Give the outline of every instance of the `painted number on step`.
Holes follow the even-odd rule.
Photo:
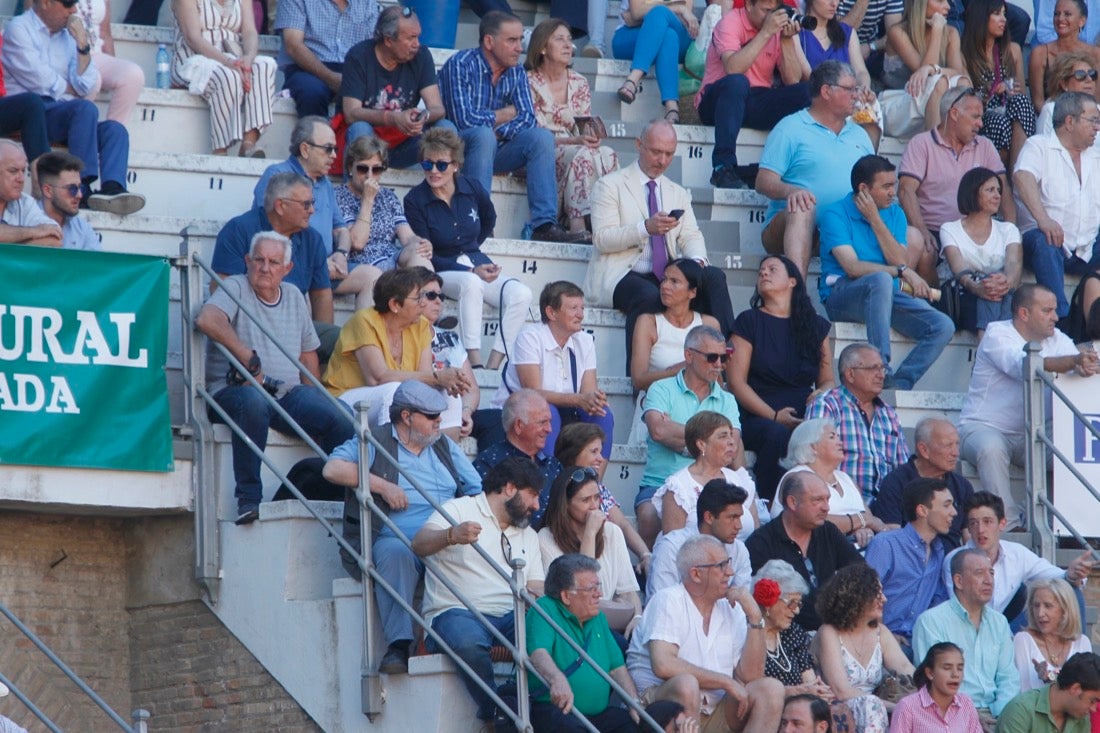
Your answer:
[[[629,478],[630,472],[629,467],[625,465],[620,466],[619,478],[624,480]]]
[[[127,184],[131,185],[137,182],[137,174],[134,170],[127,171],[126,178]]]
[[[688,159],[701,159],[703,156],[703,150],[702,146],[698,145],[688,145]]]
[[[498,328],[498,322],[493,321],[483,323],[483,332],[484,336],[489,337],[493,337],[497,334]]]
[[[725,265],[726,269],[741,269],[743,265],[741,255],[725,255]]]
[[[209,188],[212,190],[222,190],[224,181],[222,177],[210,177]]]
[[[626,125],[622,122],[613,122],[607,125],[609,137],[626,137]]]
[[[142,109],[142,115],[141,120],[144,122],[155,122],[156,109],[154,108],[146,107]]]
[[[765,209],[754,209],[749,211],[749,222],[763,224],[765,220]]]
[[[537,273],[538,266],[537,264],[537,260],[529,260],[523,259],[522,270],[525,273],[530,273],[532,274]]]

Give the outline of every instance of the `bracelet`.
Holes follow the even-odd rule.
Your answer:
[[[847,517],[849,518],[850,524],[850,529],[849,533],[853,532],[855,531],[855,527],[854,518],[852,514],[848,514]]]
[[[447,544],[448,546],[452,546],[455,544],[452,537],[453,527],[449,527],[446,534]]]
[[[861,522],[861,526],[860,528],[862,529],[867,527],[867,523],[864,517],[864,515],[862,511],[861,511],[857,513],[857,514]]]
[[[773,410],[773,421],[778,421],[778,410]]]

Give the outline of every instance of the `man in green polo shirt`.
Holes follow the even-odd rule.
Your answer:
[[[1023,692],[1008,703],[998,720],[997,733],[1088,733],[1090,729],[1090,715],[1095,709],[1100,698],[1100,656],[1091,652],[1081,652],[1070,657],[1059,672],[1056,681],[1049,685]]]
[[[549,684],[549,688],[533,679],[531,686],[531,722],[536,733],[582,733],[586,730],[572,711],[575,707],[602,733],[632,733],[638,730],[636,714],[618,706],[610,706],[611,685],[587,663],[580,663],[578,653],[557,634],[534,608],[527,612],[527,648],[533,665]],[[593,558],[579,554],[564,554],[549,565],[544,583],[545,595],[536,602],[586,653],[632,697],[637,699],[637,691],[625,665],[624,657],[599,606],[602,590],[598,575],[599,565]]]

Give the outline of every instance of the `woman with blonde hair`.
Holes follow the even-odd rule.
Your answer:
[[[1088,18],[1089,10],[1085,0],[1058,0],[1054,7],[1053,27],[1056,34],[1055,40],[1045,44],[1033,46],[1030,54],[1029,65],[1029,87],[1036,110],[1041,112],[1046,99],[1056,96],[1059,91],[1051,92],[1051,79],[1056,72],[1056,64],[1065,56],[1072,54],[1083,56],[1094,67],[1100,64],[1100,49],[1080,39],[1079,35],[1084,28]]]
[[[539,126],[551,131],[555,137],[556,173],[560,214],[567,229],[572,232],[585,232],[585,217],[590,214],[589,196],[592,186],[598,178],[619,168],[616,151],[602,143],[593,125],[580,126],[578,120],[592,115],[591,94],[588,83],[584,76],[572,70],[573,48],[570,30],[564,21],[551,18],[537,24],[531,36],[524,65],[531,89],[535,113]]]
[[[1019,672],[1021,692],[1053,682],[1065,661],[1075,653],[1092,651],[1092,643],[1083,633],[1078,600],[1071,585],[1063,578],[1049,578],[1035,581],[1028,585],[1027,606],[1027,627],[1014,636],[1015,663]]]
[[[1081,92],[1095,97],[1098,73],[1097,69],[1098,65],[1093,53],[1085,51],[1074,51],[1059,55],[1047,68],[1045,89],[1046,97],[1040,108],[1036,123],[1036,134],[1047,134],[1053,132],[1053,115],[1056,97],[1065,92]]]

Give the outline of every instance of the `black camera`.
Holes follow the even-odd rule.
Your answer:
[[[780,7],[787,13],[788,17],[791,21],[799,23],[802,29],[812,31],[816,29],[818,24],[817,18],[812,16],[807,16],[800,14],[793,8],[789,6],[784,5]]]

